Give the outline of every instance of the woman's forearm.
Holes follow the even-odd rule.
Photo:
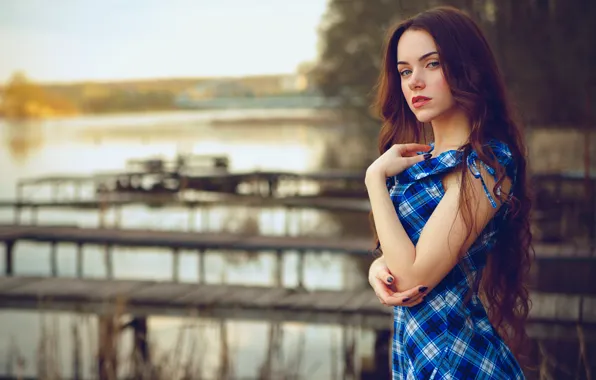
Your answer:
[[[388,192],[384,176],[379,173],[372,172],[367,173],[365,181],[371,205],[375,227],[383,252],[383,256],[386,264],[391,273],[397,277],[397,283],[407,287],[410,284],[409,277],[411,277],[413,266],[416,256],[416,250],[405,230],[400,222]]]

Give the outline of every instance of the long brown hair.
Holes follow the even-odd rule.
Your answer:
[[[507,144],[514,158],[518,173],[511,189],[513,196],[509,203],[510,211],[498,233],[497,240],[481,276],[477,276],[475,287],[483,301],[492,324],[519,359],[523,356],[523,348],[527,342],[525,323],[530,307],[529,295],[526,282],[533,256],[531,244],[530,217],[531,203],[526,175],[526,152],[520,126],[515,119],[507,97],[503,80],[495,59],[487,41],[477,24],[462,11],[451,7],[437,7],[402,21],[390,30],[386,41],[382,67],[377,84],[376,109],[383,123],[379,138],[379,153],[383,153],[394,144],[410,142],[427,142],[428,131],[410,110],[401,90],[400,76],[397,70],[397,44],[402,34],[408,29],[426,31],[434,38],[441,62],[442,69],[457,106],[464,110],[472,122],[472,128],[468,143],[462,147],[464,158],[458,169],[464,174],[466,170],[466,158],[472,150],[476,151],[480,159],[496,170],[498,179],[492,191],[499,198],[496,189],[502,184],[506,174],[486,145],[489,139],[496,139]],[[465,200],[470,197],[470,189],[466,174],[462,175],[462,190],[459,201],[463,218],[470,234],[473,227],[470,205]],[[375,232],[375,244],[380,245]]]

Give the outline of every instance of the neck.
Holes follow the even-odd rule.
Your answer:
[[[452,110],[445,113],[431,122],[434,136],[434,141],[435,145],[434,152],[437,154],[447,150],[460,148],[468,142],[472,127],[471,126],[471,122],[463,110],[455,107]]]

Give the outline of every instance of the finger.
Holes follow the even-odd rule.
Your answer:
[[[403,157],[406,163],[406,165],[411,166],[417,163],[424,161],[425,159],[424,155],[415,155],[417,156],[407,157]]]
[[[421,293],[422,294],[418,294],[412,297],[407,297],[402,299],[401,301],[405,306],[415,303],[424,297],[426,295]]]
[[[403,306],[408,307],[412,307],[417,305],[423,302],[424,301],[424,297],[420,297],[420,298],[416,300],[412,300],[408,302],[403,304]]]
[[[399,148],[399,152],[402,156],[407,154],[425,151],[429,151],[432,147],[429,145],[423,144],[411,143],[409,144],[401,144]]]
[[[397,298],[395,297],[389,298],[384,302],[389,306],[402,306],[409,307],[417,305],[424,301],[426,294],[422,293],[410,298]]]
[[[383,268],[384,269],[379,269],[376,274],[375,277],[382,281],[383,283],[389,286],[393,286],[395,282],[395,279],[390,273],[387,269]]]
[[[390,296],[392,297],[385,297],[385,303],[390,306],[405,306],[410,307],[421,303],[424,298],[428,292],[428,287],[424,286],[419,286],[400,293],[395,293]]]
[[[375,278],[374,281],[373,288],[377,296],[382,302],[383,304],[388,305],[393,305],[402,301],[399,299],[394,297],[392,292],[387,286],[384,282],[377,278]]]
[[[406,298],[411,299],[416,296],[420,294],[426,294],[428,291],[428,287],[427,287],[423,285],[420,285],[413,288],[407,290],[403,292],[393,294],[393,297],[404,299]]]

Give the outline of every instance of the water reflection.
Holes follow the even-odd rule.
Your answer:
[[[14,198],[18,179],[54,174],[88,174],[100,171],[121,170],[129,159],[156,156],[172,158],[178,153],[229,154],[231,170],[274,170],[307,171],[318,167],[330,130],[308,125],[236,125],[232,122],[210,125],[205,114],[186,113],[157,115],[107,116],[57,120],[37,125],[26,137],[31,141],[46,136],[43,144],[33,144],[21,159],[0,152],[0,164],[4,177],[0,187],[0,198]],[[204,318],[152,316],[148,320],[152,360],[168,378],[186,368],[192,368],[208,377],[217,378],[222,372],[222,363],[229,363],[229,371],[238,376],[258,377],[265,370],[263,362],[268,362],[267,371],[302,373],[311,378],[328,378],[339,373],[341,330],[338,326],[327,326],[284,323],[281,330],[280,349],[273,362],[266,343],[272,327],[266,322],[226,322],[223,330],[220,322]],[[24,363],[19,371],[29,377],[42,370],[68,377],[78,368],[84,376],[96,373],[95,350],[99,334],[96,316],[57,312],[25,312],[13,310],[0,314],[0,368],[9,368],[16,374],[18,362]],[[217,231],[252,234],[329,236],[339,234],[342,230],[333,214],[311,210],[289,211],[282,208],[257,209],[248,207],[209,207],[206,218],[201,212],[193,215],[183,207],[158,208],[138,205],[123,207],[120,216],[122,228],[155,228],[176,230]],[[273,252],[229,254],[215,250],[207,252],[205,263],[206,283],[269,285],[274,281],[275,256]],[[351,260],[324,253],[305,255],[304,286],[313,289],[337,289],[361,286],[363,281],[358,264]],[[163,249],[136,249],[115,247],[114,252],[114,274],[116,278],[170,280],[174,269],[171,252]],[[15,273],[49,276],[50,245],[22,242],[15,247]],[[99,226],[100,218],[96,210],[70,210],[44,209],[38,211],[36,217],[39,224]],[[83,276],[93,278],[104,277],[106,273],[103,246],[84,246],[83,257]],[[178,270],[181,281],[193,283],[199,279],[199,263],[196,252],[181,250]],[[57,248],[58,272],[61,276],[76,276],[76,246],[60,243]],[[289,251],[283,259],[283,284],[290,287],[298,285],[298,253]],[[132,335],[127,329],[119,339],[120,374],[131,373]],[[52,192],[46,187],[25,195],[38,199],[49,198]],[[112,208],[105,214],[105,226],[114,226],[116,215]],[[0,222],[12,222],[12,212],[0,212]],[[0,124],[5,137],[14,125]],[[82,198],[93,197],[93,188],[82,191]],[[20,219],[25,223],[34,217],[29,210]],[[84,348],[76,350],[77,340]],[[222,351],[227,352],[228,359],[222,358]],[[63,189],[68,195],[74,189]],[[11,357],[8,352],[19,352]]]
[[[33,152],[39,150],[43,147],[45,139],[42,124],[41,122],[21,121],[22,122],[5,123],[0,122],[0,131],[2,134],[2,139],[13,161],[19,163],[25,162]]]

